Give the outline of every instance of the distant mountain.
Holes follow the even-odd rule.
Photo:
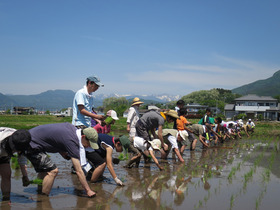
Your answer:
[[[15,107],[13,106],[32,107],[39,110],[48,110],[52,111],[56,110],[60,110],[64,108],[72,107],[73,103],[73,99],[76,92],[69,90],[51,90],[35,95],[4,95],[0,93],[0,110],[5,110]],[[95,107],[102,106],[103,100],[110,97],[125,97],[127,100],[132,101],[134,97],[139,97],[143,102],[151,104],[161,103],[165,103],[170,101],[177,100],[181,97],[179,96],[173,96],[165,94],[159,95],[149,95],[145,96],[135,95],[129,95],[107,94],[94,94],[94,103]]]
[[[13,104],[15,105],[17,104],[16,101],[15,101],[11,98],[9,96],[3,95],[1,92],[0,94],[0,106],[3,107],[8,107],[10,108]]]
[[[274,73],[272,77],[263,80],[259,80],[249,84],[233,89],[232,90],[233,93],[242,94],[240,95],[255,94],[261,96],[273,96],[280,95],[280,70],[278,70],[278,71]]]

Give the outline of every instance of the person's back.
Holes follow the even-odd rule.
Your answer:
[[[140,120],[144,126],[145,128],[149,129],[153,128],[157,128],[160,125],[164,125],[164,119],[159,112],[155,111],[156,110],[152,110],[147,112],[140,118]]]
[[[181,115],[179,119],[178,118],[176,122],[177,126],[177,130],[185,130],[185,126],[188,122],[186,118],[185,117]]]
[[[51,124],[41,125],[33,128],[29,130],[30,133],[32,137],[32,139],[30,143],[31,148],[35,150],[49,152],[53,153],[60,152],[65,152],[67,151],[71,157],[80,158],[79,155],[79,140],[76,133],[76,129],[72,124],[68,123],[59,123],[55,124]]]

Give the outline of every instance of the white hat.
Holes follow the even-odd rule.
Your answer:
[[[155,139],[151,141],[148,142],[151,144],[151,145],[153,149],[155,149],[160,150],[161,148],[161,141],[159,139]]]
[[[180,129],[179,134],[183,139],[185,142],[188,138],[188,136],[189,136],[187,131],[185,130],[181,130]]]
[[[114,110],[110,110],[107,112],[107,116],[111,116],[114,120],[119,120],[118,116],[117,118],[117,114]]]
[[[247,120],[250,121],[251,121],[251,119]]]

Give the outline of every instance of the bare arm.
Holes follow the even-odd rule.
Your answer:
[[[30,183],[27,172],[27,160],[25,156],[21,154],[18,153],[18,162],[20,166],[20,168],[22,175],[22,183],[24,187],[28,186]]]
[[[183,162],[181,163],[185,162],[180,153],[178,149],[176,148],[174,148],[174,152],[175,152],[180,162]]]
[[[86,116],[90,116],[89,117],[101,120],[105,119],[104,118],[104,116],[95,114],[90,112],[85,109],[84,105],[78,105],[78,110],[79,108],[80,113]]]
[[[205,138],[201,135],[199,135],[199,139],[202,144],[207,147],[209,147],[204,141]]]
[[[113,149],[110,147],[104,144],[103,143],[103,147],[105,147],[106,151],[106,161],[107,167],[113,178],[117,185],[121,186],[125,186],[124,185],[120,179],[119,180],[114,170],[112,162],[112,157]]]
[[[168,149],[168,145],[163,143],[165,142],[164,141],[162,133],[163,129],[162,125],[161,124],[158,128],[158,138],[159,138],[161,142],[162,148],[164,148],[164,151],[167,151]]]
[[[127,123],[127,131],[130,132],[130,123]]]
[[[149,150],[149,152],[153,160],[156,164],[160,170],[164,170],[165,169],[161,166],[160,165],[157,159],[154,154],[154,151],[153,150]]]
[[[80,163],[79,159],[71,157],[71,160],[76,171],[77,176],[83,187],[85,189],[88,196],[88,197],[92,197],[96,195],[96,193],[91,190],[86,180],[86,178],[82,169]]]
[[[113,149],[110,147],[104,144],[103,143],[103,147],[105,147],[106,151],[106,161],[107,167],[109,171],[113,178],[114,180],[117,176],[114,170],[112,162],[112,157]]]

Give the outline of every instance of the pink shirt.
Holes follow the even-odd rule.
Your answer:
[[[108,125],[102,126],[99,124],[96,125],[92,128],[96,129],[97,133],[107,134],[110,133],[111,125]]]

